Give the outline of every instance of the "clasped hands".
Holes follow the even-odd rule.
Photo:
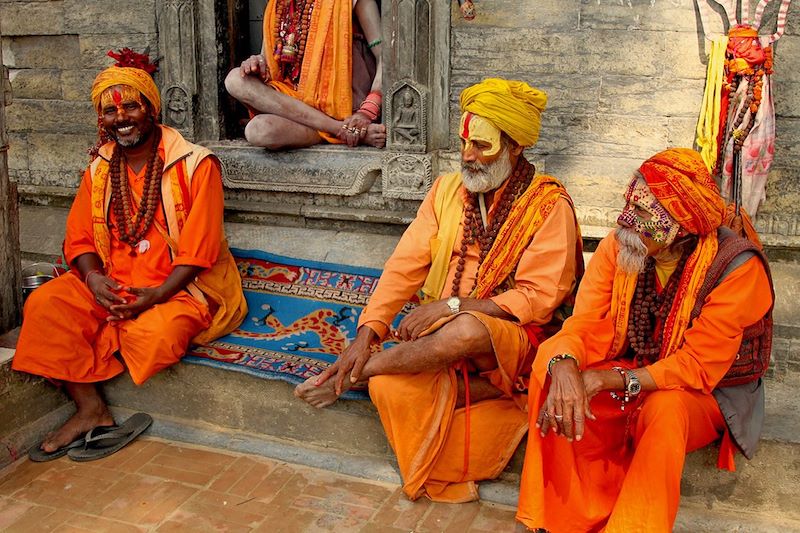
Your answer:
[[[356,338],[351,344],[346,347],[336,361],[319,375],[315,382],[315,386],[319,386],[334,377],[334,390],[337,395],[341,395],[344,390],[361,379],[363,369],[372,354],[371,344],[379,339],[377,335],[369,326],[362,326],[358,331]],[[441,318],[448,316],[451,312],[445,300],[441,300],[419,306],[410,312],[400,323],[396,331],[392,331],[392,335],[396,340],[406,341],[418,339],[419,335]],[[349,383],[344,383],[347,378]]]
[[[98,272],[93,272],[86,278],[86,284],[94,296],[96,302],[108,311],[110,315],[105,319],[109,322],[115,322],[133,318],[155,305],[163,302],[163,296],[159,287],[151,288],[123,287],[114,280]],[[136,297],[131,300],[124,297],[125,293]]]
[[[544,438],[550,429],[557,435],[562,435],[570,442],[583,439],[586,419],[595,420],[595,416],[590,409],[590,401],[600,391],[620,388],[614,381],[614,372],[590,369],[580,372],[574,359],[568,358],[554,362],[551,366],[551,381],[548,395],[537,417],[536,426]]]

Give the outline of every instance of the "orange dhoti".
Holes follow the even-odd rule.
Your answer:
[[[661,390],[643,394],[643,399],[621,411],[619,400],[613,399],[607,391],[598,393],[590,402],[596,421],[587,420],[583,440],[570,442],[552,432],[542,439],[538,430],[529,434],[517,518],[530,528],[545,528],[551,533],[601,531],[622,533],[671,531],[678,510],[681,478],[686,453],[705,446],[719,438],[727,428],[714,395],[684,390]],[[530,416],[535,421],[548,390],[537,392],[531,389]],[[590,368],[632,367],[623,360],[602,362]]]
[[[497,477],[509,461],[528,428],[524,388],[535,352],[524,329],[516,323],[475,312],[468,312],[483,324],[490,336],[499,368],[481,375],[505,394],[501,398],[483,401],[456,409],[459,376],[456,367],[415,374],[381,375],[370,378],[369,390],[372,401],[377,407],[388,439],[397,457],[406,495],[413,500],[425,495],[435,501],[456,503],[477,500],[478,493],[475,481]]]
[[[64,381],[84,383],[105,381],[125,371],[123,365],[113,354],[119,352],[135,383],[139,385],[160,370],[178,362],[185,353],[192,338],[210,325],[211,317],[207,307],[183,290],[165,303],[154,306],[133,319],[107,323],[108,311],[96,302],[91,292],[81,280],[70,272],[39,287],[29,296],[24,309],[24,319],[12,367],[16,370]]]

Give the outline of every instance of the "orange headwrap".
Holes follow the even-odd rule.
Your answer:
[[[109,88],[118,85],[128,86],[137,90],[152,104],[155,115],[159,115],[161,108],[161,100],[159,91],[151,75],[144,70],[132,67],[122,67],[112,66],[101,72],[95,79],[92,88],[91,98],[95,109],[99,112],[101,105],[101,95]]]
[[[643,163],[639,170],[652,192],[663,206],[682,228],[692,234],[704,236],[716,231],[723,221],[725,213],[725,204],[720,195],[718,187],[711,177],[699,152],[685,148],[671,148],[655,155]]]

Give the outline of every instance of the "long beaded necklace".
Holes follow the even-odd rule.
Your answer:
[[[275,44],[274,55],[275,59],[278,63],[283,80],[291,81],[296,88],[299,82],[308,33],[314,6],[314,0],[277,0],[275,23],[273,30],[273,40]]]
[[[638,367],[653,363],[659,359],[663,338],[656,330],[659,324],[663,324],[672,307],[689,253],[685,251],[682,255],[675,269],[663,290],[659,294],[656,288],[656,280],[655,261],[651,256],[646,259],[645,267],[638,277],[633,301],[630,310],[627,334]]]
[[[485,228],[483,222],[478,204],[478,193],[468,193],[464,206],[464,215],[463,232],[458,261],[452,285],[451,296],[458,296],[465,265],[468,247],[477,242],[479,247],[479,258],[478,267],[480,267],[491,248],[516,199],[523,194],[533,180],[535,169],[521,154],[509,180],[509,182],[504,190],[489,224]],[[469,292],[472,293],[477,285],[477,275]]]
[[[158,149],[161,138],[161,128],[155,127],[153,133],[153,139],[152,150],[147,162],[143,192],[136,214],[132,215],[132,196],[128,181],[127,170],[127,161],[124,153],[118,143],[114,148],[110,164],[111,194],[111,203],[120,238],[120,240],[131,246],[130,254],[134,255],[137,248],[141,254],[149,248],[149,243],[143,240],[154,219],[156,210],[161,200],[161,189],[160,184],[163,171],[164,163],[158,155]]]

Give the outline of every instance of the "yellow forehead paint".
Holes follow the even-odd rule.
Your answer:
[[[140,92],[134,88],[126,85],[119,85],[110,87],[103,92],[100,99],[100,112],[108,106],[113,106],[120,110],[123,103],[128,102],[135,102],[142,106],[143,104]]]
[[[489,147],[481,152],[483,156],[490,157],[499,153],[501,149],[501,138],[502,132],[490,121],[482,117],[466,111],[462,116],[459,130],[461,139],[465,141],[465,150],[469,150],[474,142],[488,143]]]

